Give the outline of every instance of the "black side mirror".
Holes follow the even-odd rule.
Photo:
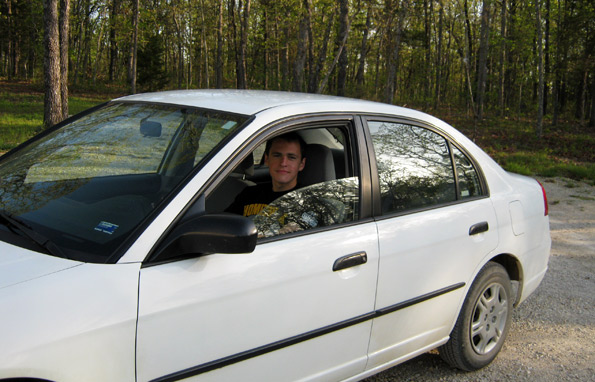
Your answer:
[[[252,220],[242,216],[231,214],[209,214],[192,218],[179,224],[167,237],[151,259],[151,262],[159,262],[177,258],[216,253],[250,253],[255,249],[257,238],[257,230]]]
[[[140,128],[140,132],[143,136],[152,137],[160,137],[162,132],[162,125],[160,122],[145,120],[141,122]]]

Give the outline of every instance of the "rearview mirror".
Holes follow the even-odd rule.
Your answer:
[[[202,254],[223,253],[249,253],[253,251],[256,245],[257,237],[257,230],[251,219],[242,216],[231,214],[209,214],[196,217],[183,222],[170,233],[151,260],[153,262],[159,262],[181,257],[193,256]]]

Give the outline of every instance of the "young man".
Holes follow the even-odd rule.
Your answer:
[[[267,142],[264,157],[265,163],[269,168],[269,172],[272,182],[251,187],[244,189],[236,198],[227,211],[245,216],[255,216],[274,200],[295,189],[298,188],[297,178],[298,174],[305,166],[306,158],[304,157],[305,143],[301,137],[295,132],[291,132],[273,138]]]

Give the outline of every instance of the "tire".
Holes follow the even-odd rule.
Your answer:
[[[500,264],[489,262],[479,273],[473,283],[465,300],[459,316],[450,336],[450,340],[439,348],[441,358],[452,366],[467,371],[472,371],[480,369],[488,365],[495,359],[502,347],[509,329],[512,315],[513,297],[511,282],[507,272]]]

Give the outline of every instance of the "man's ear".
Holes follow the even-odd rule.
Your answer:
[[[264,163],[267,167],[268,165],[268,155],[265,151],[264,156]]]
[[[302,160],[298,169],[298,171],[302,171],[304,169],[306,161],[306,158],[302,158]]]

